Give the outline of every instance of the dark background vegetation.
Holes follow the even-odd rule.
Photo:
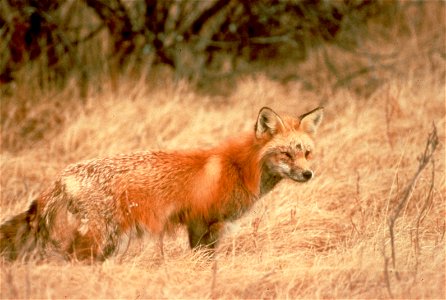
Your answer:
[[[229,79],[236,74],[251,72],[259,65],[272,64],[278,65],[304,61],[312,50],[328,43],[352,52],[368,33],[368,22],[375,22],[385,26],[398,19],[405,18],[402,12],[410,6],[418,6],[422,11],[424,4],[412,2],[356,0],[322,1],[252,1],[210,0],[204,1],[106,0],[5,0],[0,3],[0,62],[0,84],[7,84],[21,79],[19,73],[31,65],[35,70],[34,78],[42,88],[59,88],[65,86],[69,78],[75,78],[82,95],[86,94],[92,81],[105,74],[112,77],[150,72],[157,66],[166,66],[180,78],[187,78],[199,84],[220,81],[223,77]],[[271,75],[281,81],[300,79],[296,73],[276,73]],[[325,57],[325,62],[334,73],[337,73],[328,53]],[[350,77],[369,72],[369,67],[357,69]],[[350,81],[348,77],[339,79],[338,85]]]

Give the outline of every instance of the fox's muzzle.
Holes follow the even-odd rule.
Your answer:
[[[306,182],[310,180],[313,176],[314,175],[312,171],[310,170],[305,170],[301,171],[292,171],[289,176],[290,178],[291,179],[300,182]]]

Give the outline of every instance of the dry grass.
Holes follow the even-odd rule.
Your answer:
[[[141,77],[139,81],[121,79],[119,90],[112,92],[108,81],[100,83],[97,90],[90,93],[84,103],[78,101],[75,89],[69,85],[64,91],[37,95],[45,101],[26,101],[38,93],[24,89],[26,84],[17,86],[10,97],[2,100],[1,196],[1,220],[21,211],[66,164],[88,158],[143,149],[163,149],[207,147],[241,131],[252,130],[258,109],[265,105],[297,115],[322,103],[326,106],[326,115],[318,136],[318,153],[315,160],[316,178],[306,185],[285,181],[259,202],[250,213],[229,227],[219,246],[215,260],[209,259],[205,252],[189,251],[185,232],[181,230],[174,236],[164,238],[164,260],[155,239],[150,237],[134,242],[128,254],[90,265],[74,262],[27,262],[1,263],[1,298],[332,298],[445,298],[445,120],[444,59],[432,49],[439,45],[424,42],[428,35],[422,37],[411,35],[373,50],[397,52],[393,73],[377,69],[374,75],[387,80],[364,99],[347,89],[320,88],[310,92],[297,83],[278,84],[261,74],[241,78],[229,97],[210,97],[195,92],[187,82]],[[422,173],[395,224],[395,267],[392,263],[388,221],[418,167],[418,160],[434,123],[437,129],[440,143],[434,155],[435,170],[430,163]],[[339,80],[320,64],[321,54],[316,52],[298,71],[308,76],[307,81],[334,83]],[[338,65],[353,63],[352,57],[333,48],[327,48]],[[427,196],[433,179],[434,183],[432,199]],[[371,42],[361,49],[369,52]]]

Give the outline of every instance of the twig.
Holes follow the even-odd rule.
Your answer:
[[[385,255],[385,249],[383,246],[382,252],[384,259],[384,278],[386,285],[387,290],[389,294],[389,298],[394,298],[391,288],[389,276],[388,265],[389,258]]]
[[[98,27],[87,34],[83,37],[79,38],[79,39],[72,42],[72,44],[76,46],[87,41],[91,39],[95,36],[101,31],[105,28],[105,23],[101,23]]]
[[[431,183],[428,194],[425,200],[423,207],[417,217],[416,224],[415,245],[415,261],[416,259],[415,268],[415,276],[416,276],[418,268],[418,259],[420,247],[419,244],[419,228],[420,224],[424,218],[427,214],[427,209],[431,206],[433,198],[433,193],[435,178],[435,161],[431,159],[432,168]]]
[[[435,151],[438,144],[438,137],[436,128],[434,123],[433,126],[433,130],[428,136],[423,154],[419,158],[419,165],[417,170],[410,183],[405,190],[404,195],[398,204],[394,211],[393,215],[389,217],[388,223],[389,225],[390,238],[391,242],[391,253],[392,265],[395,270],[396,268],[395,250],[394,239],[394,227],[396,220],[397,220],[402,209],[405,206],[409,199],[413,189],[420,175],[427,165],[432,159]],[[398,271],[395,271],[395,274],[398,280],[399,278]]]

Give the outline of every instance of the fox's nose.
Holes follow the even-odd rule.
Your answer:
[[[302,174],[305,180],[308,180],[312,178],[313,176],[313,172],[309,170],[307,170],[302,173]]]

